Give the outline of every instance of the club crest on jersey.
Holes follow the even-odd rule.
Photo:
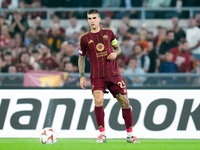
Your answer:
[[[102,43],[98,43],[96,46],[96,49],[99,51],[103,51],[104,49],[104,45]]]
[[[108,40],[108,36],[106,34],[105,36],[104,34],[103,39]]]

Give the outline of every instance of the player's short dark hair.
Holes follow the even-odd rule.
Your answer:
[[[86,13],[89,14],[99,14],[99,11],[96,9],[91,9]]]

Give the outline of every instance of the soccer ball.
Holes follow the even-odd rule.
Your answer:
[[[44,128],[41,133],[40,136],[40,142],[43,144],[53,144],[57,142],[57,135],[52,128],[48,127],[46,128]]]

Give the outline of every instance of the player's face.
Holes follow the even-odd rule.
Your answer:
[[[99,27],[99,24],[101,20],[100,16],[97,14],[89,14],[87,15],[88,19],[88,22],[90,26],[91,29],[95,29]]]

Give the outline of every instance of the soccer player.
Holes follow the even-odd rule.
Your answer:
[[[116,39],[116,36],[111,29],[101,29],[99,24],[101,20],[98,10],[94,9],[90,9],[87,14],[87,18],[91,29],[80,37],[80,41],[79,42],[80,46],[78,63],[80,76],[80,84],[81,88],[85,89],[86,83],[86,78],[84,77],[85,63],[85,58],[86,52],[88,55],[91,68],[90,74],[91,82],[91,87],[93,95],[95,102],[95,106],[94,111],[96,119],[100,134],[96,142],[99,143],[103,143],[107,141],[105,132],[104,121],[104,111],[103,107],[104,97],[104,93],[108,93],[105,88],[107,87],[112,94],[119,102],[122,108],[122,115],[124,119],[127,132],[127,143],[139,143],[136,137],[132,135],[133,121],[132,111],[130,107],[129,101],[127,97],[127,89],[124,82],[121,77],[117,63],[116,58],[121,52],[121,50]]]

